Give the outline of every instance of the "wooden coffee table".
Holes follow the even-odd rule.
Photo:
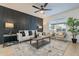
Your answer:
[[[41,46],[39,45],[42,45],[44,42],[44,41],[48,40],[48,44],[51,40],[50,41],[50,36],[37,36],[39,37],[30,39],[30,43],[32,46],[32,41],[37,41],[33,44],[35,44],[37,49]],[[42,41],[42,43],[39,42]],[[47,40],[47,38],[48,38],[48,39]],[[47,43],[45,43],[45,44],[46,44]]]

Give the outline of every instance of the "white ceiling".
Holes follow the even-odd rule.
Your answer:
[[[50,3],[45,7],[53,10],[50,11],[45,11],[45,14],[38,13],[34,13],[34,11],[38,10],[34,8],[33,9],[32,5],[37,5],[35,6],[41,7],[39,6],[44,4],[42,3],[43,4],[37,3],[0,3],[0,5],[10,8],[16,10],[29,14],[39,17],[43,18],[49,16],[53,15],[66,11],[77,8],[79,8],[79,4],[77,3]]]

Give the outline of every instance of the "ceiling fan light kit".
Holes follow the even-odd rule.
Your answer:
[[[44,13],[43,9],[42,11],[39,12],[43,14],[44,14]]]

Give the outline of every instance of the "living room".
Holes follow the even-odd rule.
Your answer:
[[[1,51],[2,51],[0,55],[6,55],[10,56],[8,55],[15,56],[55,56],[72,55],[79,55],[78,51],[79,47],[78,49],[79,41],[79,35],[76,36],[77,41],[73,42],[72,41],[72,35],[68,30],[69,28],[66,23],[69,18],[72,19],[79,19],[79,12],[78,14],[79,8],[79,4],[77,3],[28,3],[30,4],[24,3],[1,3],[0,6],[0,45]],[[72,51],[75,49],[77,51]],[[73,48],[76,47],[78,48]]]

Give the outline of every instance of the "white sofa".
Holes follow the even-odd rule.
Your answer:
[[[28,33],[29,30],[19,30],[19,33],[17,33],[17,40],[20,42],[25,40],[29,40],[31,38],[35,37],[35,30],[31,30],[30,31],[32,31],[32,35],[29,35],[29,32]],[[23,31],[25,34],[25,36],[23,36],[21,32]]]

